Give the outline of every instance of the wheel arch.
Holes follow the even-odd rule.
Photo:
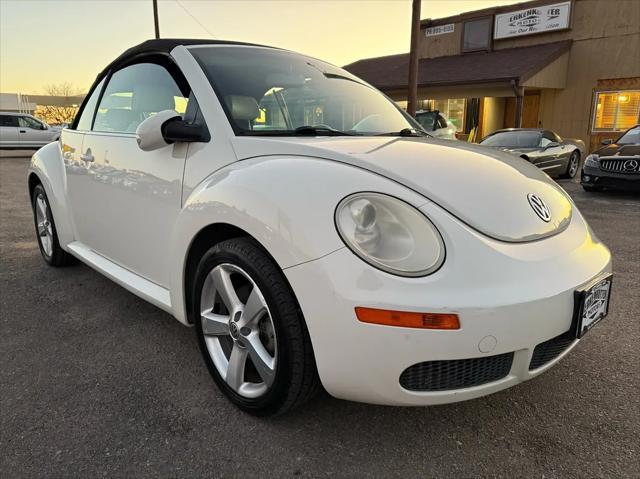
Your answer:
[[[38,184],[42,184],[41,180],[35,172],[29,172],[28,177],[28,186],[29,196],[31,203],[33,200],[33,192],[35,188]]]
[[[39,149],[32,157],[27,174],[27,185],[31,200],[33,190],[38,183],[42,184],[47,196],[55,222],[60,245],[64,250],[69,242],[73,241],[74,235],[66,197],[66,175],[64,163],[62,159],[60,142],[52,142]]]
[[[223,241],[235,238],[245,237],[253,239],[261,247],[263,251],[269,254],[263,246],[252,236],[249,233],[238,227],[227,223],[213,223],[202,228],[194,237],[187,251],[184,264],[182,285],[183,285],[185,308],[185,321],[189,324],[193,324],[193,319],[189,314],[189,305],[191,301],[192,293],[192,288],[196,270],[200,261],[203,256],[210,248]]]

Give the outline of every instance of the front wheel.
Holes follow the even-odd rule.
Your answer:
[[[566,171],[562,176],[564,178],[573,179],[576,175],[578,171],[580,163],[580,155],[577,150],[573,151],[569,159]]]
[[[197,269],[192,298],[191,311],[200,348],[210,373],[220,389],[235,405],[246,412],[260,416],[281,414],[301,404],[312,397],[319,387],[319,382],[309,334],[296,300],[280,269],[258,244],[247,238],[238,238],[222,242],[211,248],[202,258]]]
[[[51,266],[57,267],[62,266],[66,266],[75,262],[75,258],[61,248],[58,238],[55,224],[49,201],[42,184],[35,185],[32,195],[32,206],[38,243],[41,254],[44,260]]]

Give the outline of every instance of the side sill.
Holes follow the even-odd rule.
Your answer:
[[[80,242],[74,241],[67,245],[68,251],[83,262],[105,276],[134,294],[171,314],[173,314],[169,290],[162,287],[118,265],[106,258],[96,253]]]

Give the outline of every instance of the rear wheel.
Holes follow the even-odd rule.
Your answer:
[[[269,256],[251,239],[239,238],[222,242],[210,249],[201,260],[196,273],[191,311],[200,348],[210,373],[222,392],[239,408],[254,415],[264,416],[284,413],[311,398],[318,389],[319,383],[309,335],[297,303],[281,271]]]
[[[32,205],[39,249],[44,260],[50,265],[56,267],[69,265],[75,263],[75,258],[63,250],[60,246],[58,239],[57,232],[49,201],[45,191],[41,184],[35,186],[32,196]]]
[[[580,161],[580,154],[576,149],[571,155],[568,162],[567,168],[565,172],[562,176],[564,178],[573,179],[576,175],[579,169]]]

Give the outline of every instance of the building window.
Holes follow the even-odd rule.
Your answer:
[[[443,114],[452,125],[456,128],[456,132],[459,132],[463,130],[465,125],[465,110],[466,100],[463,98],[459,99],[441,99],[443,100],[425,99],[418,103],[418,110],[434,111],[438,111]]]
[[[592,132],[607,131],[624,131],[640,122],[640,91],[617,91],[597,92],[596,95],[594,113],[592,125],[593,125]]]
[[[489,17],[464,22],[463,42],[462,51],[464,52],[483,51],[491,49],[492,18]]]

